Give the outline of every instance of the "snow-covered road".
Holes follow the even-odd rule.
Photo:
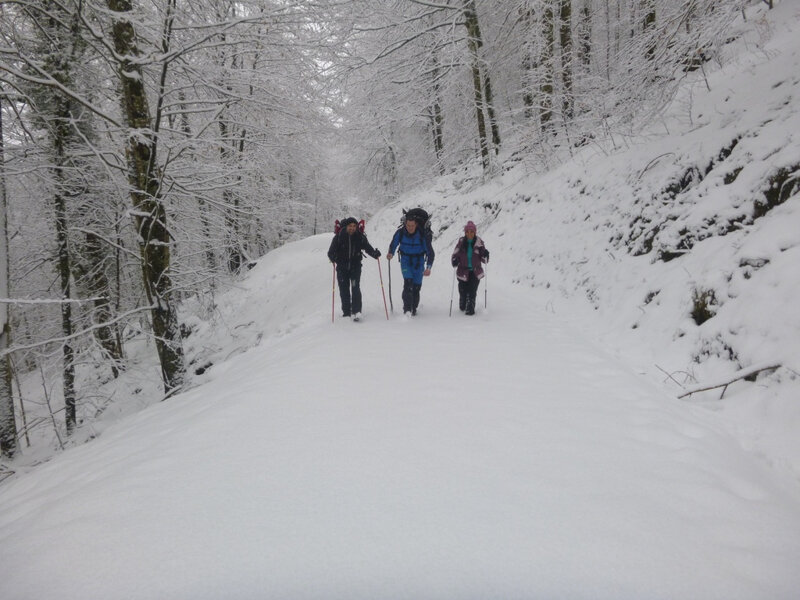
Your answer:
[[[675,400],[592,344],[562,318],[542,310],[515,286],[489,279],[489,308],[472,317],[447,315],[452,281],[443,256],[423,287],[420,316],[385,320],[375,262],[364,263],[365,321],[330,323],[330,266],[323,260],[329,236],[317,236],[270,253],[239,288],[220,299],[221,322],[197,322],[191,345],[216,345],[216,364],[192,390],[110,427],[98,438],[0,486],[0,596],[5,600],[56,598],[62,600],[272,598],[542,598],[787,599],[795,597],[800,584],[800,500],[704,412]],[[235,347],[255,340],[264,338],[245,353]]]

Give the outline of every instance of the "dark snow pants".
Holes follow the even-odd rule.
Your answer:
[[[458,284],[459,294],[459,307],[461,311],[465,311],[469,314],[474,314],[477,292],[480,281],[473,271],[469,271],[468,277],[466,281],[459,280]]]
[[[420,300],[420,292],[422,284],[415,283],[413,279],[407,278],[409,279],[404,279],[404,284],[402,293],[403,307],[403,312],[411,312],[416,313]]]
[[[354,263],[349,266],[345,265],[337,265],[337,278],[340,294],[343,316],[349,316],[352,314],[360,313],[362,309],[362,297],[360,287],[361,263]]]
[[[404,284],[402,296],[403,302],[403,311],[415,313],[419,305],[420,297],[420,293],[425,267],[425,256],[421,254],[415,255],[401,254],[400,262],[402,274],[404,279]]]

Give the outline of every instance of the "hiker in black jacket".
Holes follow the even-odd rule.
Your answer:
[[[362,262],[362,251],[376,259],[380,258],[380,251],[372,247],[368,241],[366,234],[359,227],[358,221],[351,216],[340,223],[341,229],[334,237],[327,254],[330,261],[336,265],[336,273],[340,293],[343,315],[345,317],[353,316],[356,320],[360,318],[362,306],[362,297],[360,287],[360,281]]]

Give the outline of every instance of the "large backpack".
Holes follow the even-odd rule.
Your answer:
[[[364,234],[365,227],[365,223],[364,219],[359,220],[361,221],[356,222],[355,218],[351,217],[340,220],[335,220],[334,233],[339,234],[342,230],[346,228],[347,224],[351,222],[353,223],[357,223],[357,227],[360,232]]]
[[[433,233],[429,214],[423,209],[418,207],[407,210],[403,209],[403,214],[400,225],[397,229],[401,229],[404,227],[407,220],[413,220],[417,222],[417,225],[423,233],[430,246],[432,247],[432,241]]]

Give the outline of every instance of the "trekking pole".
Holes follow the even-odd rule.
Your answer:
[[[391,267],[391,260],[387,260],[388,269],[389,291],[389,299],[391,312],[393,313],[392,290]]]
[[[382,276],[382,271],[380,265],[380,257],[377,261],[378,263],[379,273],[381,289],[385,310],[387,321],[389,318],[388,311],[386,303],[386,298]]]
[[[484,289],[484,307],[486,310],[487,306],[487,302],[488,284],[488,271],[485,264],[484,265],[484,278],[485,282]]]
[[[457,268],[453,268],[453,280],[451,288],[451,293],[450,306],[449,315],[451,318],[452,314],[452,310],[454,293],[456,276]]]
[[[331,322],[334,323],[335,305],[335,296],[336,274],[336,267],[335,263],[332,263],[333,271],[332,294],[332,311]]]

